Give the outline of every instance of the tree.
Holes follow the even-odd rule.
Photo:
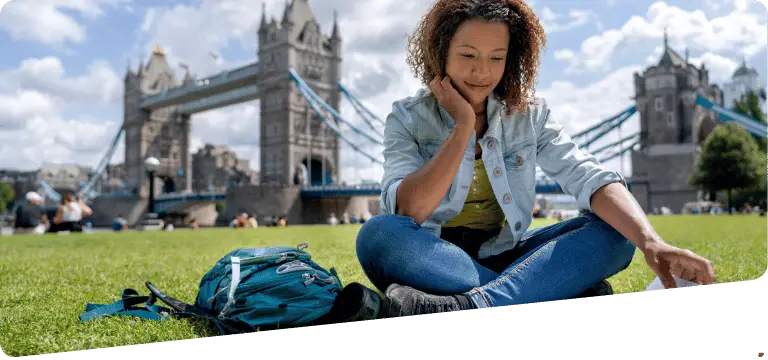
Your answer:
[[[762,112],[760,105],[760,99],[758,94],[752,91],[750,91],[741,99],[734,100],[733,109],[734,111],[757,120],[763,123],[766,123],[766,114]],[[760,150],[766,151],[766,141],[765,137],[760,137],[754,136]]]
[[[760,178],[760,168],[766,165],[761,164],[756,143],[745,129],[736,123],[727,123],[718,127],[708,136],[703,145],[702,152],[696,166],[696,171],[689,181],[691,185],[711,192],[727,190],[728,196],[728,208],[730,212],[732,201],[732,190],[752,187],[758,185]]]
[[[0,183],[0,212],[4,211],[14,201],[15,197],[15,193],[12,187],[6,183]]]
[[[765,193],[768,188],[768,184],[766,184],[766,175],[764,171],[760,177],[759,185],[748,188],[739,189],[733,192],[733,198],[734,206],[738,209],[742,208],[744,205],[748,204],[752,206],[758,206],[762,209],[768,208],[768,198]]]

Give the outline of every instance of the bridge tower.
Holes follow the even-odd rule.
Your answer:
[[[280,23],[273,17],[268,21],[264,7],[258,32],[260,76],[258,85],[261,93],[260,106],[260,180],[262,184],[286,185],[300,184],[307,173],[313,184],[328,183],[340,180],[340,164],[339,140],[309,108],[287,71],[292,67],[322,99],[335,110],[339,110],[340,92],[336,83],[340,80],[341,52],[341,37],[335,17],[330,36],[324,35],[309,5],[308,0],[292,0],[286,6]]]
[[[168,63],[162,48],[156,47],[147,65],[141,62],[136,72],[129,68],[125,77],[124,111],[126,184],[133,193],[142,196],[148,196],[148,187],[147,176],[143,161],[150,156],[155,157],[161,162],[156,174],[159,182],[155,187],[157,191],[176,192],[191,189],[191,158],[189,152],[190,126],[190,115],[176,114],[175,105],[151,111],[141,110],[140,105],[142,97],[156,94],[188,83],[191,79],[189,73],[181,85],[176,78],[175,72]]]
[[[717,117],[712,113],[703,109],[695,103],[697,92],[717,104],[722,104],[723,94],[717,85],[710,85],[708,71],[704,64],[699,68],[689,62],[687,49],[685,59],[669,47],[666,31],[664,37],[664,49],[659,63],[646,69],[642,74],[634,73],[635,98],[640,119],[640,150],[631,152],[632,170],[632,193],[647,213],[665,206],[675,213],[679,213],[686,202],[701,200],[703,195],[687,183],[694,172],[696,160],[700,152],[700,145],[713,130],[717,123]]]

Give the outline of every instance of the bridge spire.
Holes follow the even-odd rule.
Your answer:
[[[261,19],[260,30],[265,29],[266,29],[267,25],[266,10],[266,4],[263,0],[262,2],[262,14]]]
[[[665,50],[668,49],[668,35],[667,26],[665,26],[664,29],[664,46]]]
[[[334,18],[333,26],[332,30],[331,39],[336,39],[340,38],[339,30],[338,25],[338,14],[337,10],[334,10],[333,14]]]
[[[293,24],[293,1],[286,0],[285,3],[285,7],[282,22],[284,24],[289,23]]]

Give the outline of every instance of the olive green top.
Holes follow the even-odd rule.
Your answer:
[[[474,229],[489,230],[497,229],[503,226],[505,220],[505,216],[495,196],[482,159],[475,159],[473,180],[465,202],[462,211],[445,224],[444,227],[455,227],[462,226]]]

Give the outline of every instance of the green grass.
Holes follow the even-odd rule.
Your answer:
[[[188,302],[194,302],[200,278],[221,257],[235,248],[280,245],[294,246],[306,241],[313,258],[325,267],[335,266],[344,284],[355,281],[371,286],[355,259],[354,241],[360,226],[332,226],[292,227],[287,229],[265,228],[253,230],[214,229],[198,231],[78,234],[67,236],[20,236],[0,238],[0,346],[7,355],[19,356],[213,336],[218,334],[203,323],[186,320],[173,320],[161,323],[125,317],[103,318],[83,324],[78,319],[87,302],[106,303],[116,301],[123,288],[131,287],[146,295],[144,281],[149,280],[169,294]],[[668,243],[694,251],[715,263],[719,283],[757,279],[766,271],[766,219],[755,216],[670,216],[651,218],[652,223]],[[639,253],[628,269],[609,280],[617,293],[643,291],[655,276]],[[551,222],[537,220],[532,227],[542,226]]]

